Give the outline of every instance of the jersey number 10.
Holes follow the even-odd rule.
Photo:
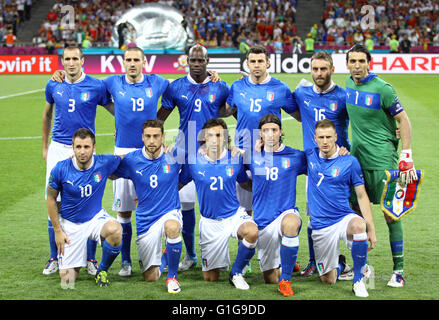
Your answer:
[[[87,184],[87,185],[83,187],[84,186],[79,186],[79,187],[81,191],[81,198],[88,197],[92,194],[92,186],[89,184]]]

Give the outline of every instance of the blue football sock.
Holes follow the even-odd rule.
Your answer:
[[[312,228],[311,223],[309,223],[307,229],[308,242],[309,256],[309,260],[315,262],[315,255],[313,245],[312,232]]]
[[[345,268],[343,264],[339,262],[338,264],[337,271],[337,278],[335,279],[338,279],[340,274],[343,272]]]
[[[182,239],[179,235],[177,238],[171,239],[168,238],[166,241],[166,252],[168,263],[168,271],[167,278],[177,278],[177,272],[182,250]]]
[[[368,248],[367,235],[366,233],[362,233],[358,234],[353,234],[353,242],[351,250],[352,257],[353,261],[353,265],[354,275],[353,284],[360,280],[363,276],[362,271],[361,273],[363,267],[366,263],[367,259]]]
[[[131,218],[123,218],[119,216],[116,218],[121,225],[122,227],[122,241],[121,254],[121,258],[122,262],[129,262],[131,265],[131,260],[130,253],[131,249],[132,229]]]
[[[243,268],[247,265],[253,256],[254,256],[255,252],[256,243],[250,243],[244,239],[239,243],[238,250],[236,258],[231,270],[230,274],[233,275],[237,274],[242,273]]]
[[[160,272],[161,275],[166,267],[167,267],[168,263],[167,257],[167,253],[166,249],[165,249],[162,255],[161,260],[161,264],[159,268]]]
[[[191,210],[186,210],[182,211],[183,222],[182,235],[186,250],[186,255],[194,259],[195,259],[196,256],[195,249],[194,243],[195,245],[195,225],[196,221],[195,210],[193,209],[189,209]]]
[[[293,237],[288,237],[284,235],[282,237],[282,242],[280,248],[280,254],[282,270],[280,276],[280,280],[285,280],[290,281],[291,277],[297,258],[299,246],[299,239],[298,235]]]
[[[48,231],[50,250],[50,259],[52,259],[57,260],[58,256],[58,251],[55,239],[55,236],[53,226],[50,220],[48,220]]]
[[[121,250],[121,246],[112,247],[107,241],[104,241],[102,248],[102,259],[100,264],[99,264],[97,272],[104,271],[108,271],[108,270],[120,252]]]
[[[88,239],[87,242],[87,260],[96,260],[96,254],[97,242],[96,240]]]

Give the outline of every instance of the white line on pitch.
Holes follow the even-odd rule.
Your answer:
[[[40,92],[44,91],[46,89],[42,88],[44,89],[39,89],[23,92],[18,93],[4,96],[0,96],[0,100],[10,98],[19,96],[33,93]]]

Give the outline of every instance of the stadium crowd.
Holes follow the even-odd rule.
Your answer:
[[[281,1],[277,0],[233,0],[229,1],[215,0],[197,0],[193,1],[183,0],[157,1],[128,0],[118,1],[113,0],[103,1],[87,1],[57,0],[38,30],[38,34],[34,37],[33,44],[44,46],[47,41],[63,46],[67,42],[74,42],[84,48],[91,45],[96,46],[110,46],[112,28],[125,11],[132,7],[143,3],[154,2],[172,5],[182,11],[188,22],[193,26],[195,34],[195,41],[201,43],[209,48],[220,47],[239,47],[240,43],[245,41],[245,45],[266,44],[273,51],[292,52],[292,44],[298,31],[294,23],[296,0]],[[60,10],[63,5],[70,5],[74,8],[75,18],[74,29],[62,28]]]
[[[364,0],[356,1],[334,0],[327,0],[321,18],[321,24],[312,28],[310,32],[318,44],[327,45],[344,45],[351,46],[355,43],[362,43],[381,46],[390,46],[392,39],[397,47],[404,41],[409,41],[408,48],[415,46],[422,46],[426,51],[429,45],[439,45],[439,3],[431,0],[424,1],[412,0],[401,2],[390,0]],[[365,14],[374,14],[375,29],[362,28],[362,20]],[[374,12],[361,12],[362,6],[374,6]],[[405,50],[407,44],[400,49]]]
[[[301,39],[297,34],[295,19],[297,0],[282,1],[278,0],[158,0],[106,0],[102,1],[92,0],[57,0],[40,26],[33,40],[34,46],[64,47],[66,43],[74,43],[86,48],[90,46],[111,46],[111,36],[114,25],[125,11],[136,5],[152,2],[168,4],[182,11],[188,23],[193,26],[196,42],[210,48],[237,48],[244,52],[253,45],[258,44],[264,45],[270,53],[284,53],[301,52],[306,39]],[[393,51],[410,52],[411,47],[422,46],[425,51],[431,46],[439,46],[439,2],[431,0],[426,1],[410,0],[397,4],[392,0],[362,0],[358,1],[334,0],[326,0],[320,21],[309,30],[307,37],[313,39],[315,45],[334,46],[351,46],[355,43],[364,43],[370,50],[377,46],[390,46]],[[2,45],[6,45],[6,35],[15,34],[21,22],[30,18],[30,8],[33,0],[0,0],[0,32]],[[61,22],[64,15],[60,13],[62,6],[72,5],[74,12],[74,28],[66,28]],[[361,27],[366,15],[372,13],[375,24],[374,29]],[[362,6],[374,6],[374,12],[365,11],[361,13]]]
[[[11,46],[15,45],[17,31],[22,23],[26,20],[30,20],[31,14],[32,0],[0,0],[0,45]]]

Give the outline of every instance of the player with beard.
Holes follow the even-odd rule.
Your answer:
[[[315,126],[317,122],[323,119],[329,119],[335,124],[337,135],[337,145],[345,148],[349,150],[350,146],[348,135],[349,120],[346,108],[346,97],[345,90],[341,87],[335,84],[331,78],[334,71],[333,61],[331,55],[325,51],[319,51],[312,56],[311,61],[311,74],[314,84],[309,83],[297,87],[293,94],[293,99],[294,103],[299,110],[302,122],[303,146],[304,150],[315,148],[317,145],[314,139]],[[311,235],[312,231],[312,226],[310,221],[307,228],[309,253],[310,257],[308,266],[300,274],[304,276],[310,276],[315,272],[316,268],[313,246]]]

